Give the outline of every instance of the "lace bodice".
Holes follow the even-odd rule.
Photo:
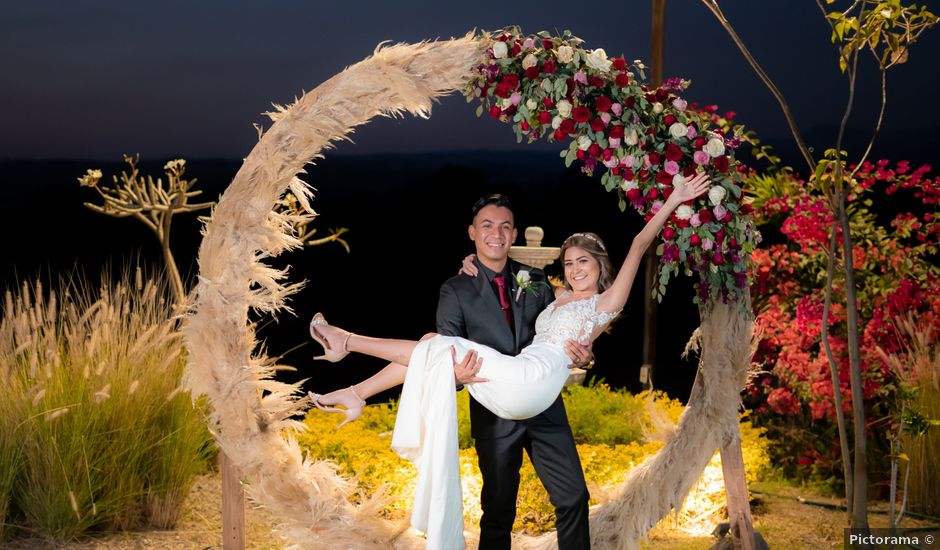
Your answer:
[[[569,301],[559,306],[554,301],[542,311],[538,317],[535,324],[536,334],[532,344],[547,343],[563,346],[565,341],[569,339],[580,340],[590,336],[597,327],[604,327],[619,315],[620,311],[614,312],[596,312],[596,306],[599,295],[595,294],[589,298]]]

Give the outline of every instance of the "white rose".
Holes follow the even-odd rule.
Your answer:
[[[678,207],[675,212],[677,219],[687,220],[691,218],[696,212],[690,206],[683,204]]]
[[[636,181],[630,180],[631,181],[624,180],[621,185],[621,189],[624,191],[629,191],[630,189],[634,189],[638,188],[638,185]]]
[[[565,63],[569,63],[573,60],[574,52],[573,48],[567,45],[563,45],[558,48],[556,52],[556,56],[559,62]]]
[[[589,67],[602,72],[609,72],[612,62],[607,57],[606,52],[601,47],[588,54],[585,61],[588,66]]]
[[[638,141],[638,136],[637,132],[635,128],[631,128],[630,132],[626,134],[624,140],[627,145],[632,146],[637,145]]]
[[[591,146],[593,142],[589,137],[583,135],[578,138],[578,148],[583,151],[585,151]]]
[[[559,128],[562,121],[562,118],[557,115],[553,117],[551,124],[552,128],[556,130]]]
[[[530,272],[527,270],[521,270],[516,273],[516,281],[519,286],[524,286],[529,283],[531,279]]]
[[[533,54],[530,53],[523,59],[522,64],[523,69],[527,69],[533,66],[537,65],[537,57]]]
[[[687,101],[681,98],[676,98],[672,103],[673,107],[680,111],[685,111],[687,107]]]
[[[563,118],[567,118],[571,115],[572,106],[570,102],[564,99],[562,99],[555,105],[559,115]]]
[[[502,109],[507,109],[512,106],[512,102],[511,98],[504,98],[500,100]]]
[[[712,137],[714,138],[709,139],[703,149],[707,153],[713,158],[721,156],[725,153],[725,147],[722,140],[716,137]]]
[[[663,109],[663,105],[659,102],[655,102],[652,107],[653,107],[653,112],[657,114],[658,114],[662,113]]]
[[[676,122],[670,126],[669,131],[670,135],[675,139],[681,138],[686,136],[688,132],[688,127],[684,124],[680,122]]]
[[[536,108],[538,104],[535,100],[531,99],[526,100],[526,105],[527,109],[531,111],[536,109]]]
[[[503,41],[496,41],[492,46],[494,58],[499,59],[508,57],[508,48],[507,44]]]
[[[713,206],[718,206],[723,200],[726,196],[727,192],[725,188],[719,185],[711,186],[708,192],[708,197],[710,201]]]

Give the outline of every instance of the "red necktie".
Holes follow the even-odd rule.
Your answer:
[[[509,295],[505,280],[503,275],[499,274],[494,277],[493,281],[497,284],[498,290],[500,305],[505,315],[508,324],[512,329],[513,323],[513,317]]]

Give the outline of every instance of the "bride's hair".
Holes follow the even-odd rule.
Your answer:
[[[599,263],[600,269],[598,280],[598,293],[603,292],[612,285],[616,274],[607,252],[606,247],[603,242],[595,233],[586,232],[584,233],[576,233],[567,238],[562,245],[561,250],[562,265],[564,265],[564,260],[565,254],[568,248],[575,247],[581,248],[590,254]],[[564,284],[566,289],[571,290],[570,284],[565,279]]]

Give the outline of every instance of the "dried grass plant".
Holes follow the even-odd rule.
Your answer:
[[[53,539],[70,539],[93,528],[172,527],[178,516],[183,499],[196,475],[205,471],[214,449],[201,412],[195,410],[179,385],[186,359],[167,284],[143,278],[138,270],[136,281],[103,279],[97,288],[80,278],[60,281],[55,290],[45,291],[41,282],[23,283],[19,289],[6,291],[0,323],[0,377],[8,397],[0,400],[0,462],[4,476],[0,481],[0,510],[7,508],[7,524],[12,522],[31,534]]]

